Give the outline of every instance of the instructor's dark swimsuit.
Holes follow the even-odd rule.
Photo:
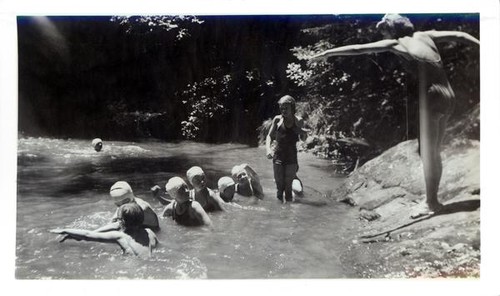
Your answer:
[[[295,122],[291,128],[287,128],[283,121],[280,125],[278,121],[277,125],[276,136],[276,144],[275,151],[273,159],[274,164],[282,165],[297,164],[297,151],[296,144],[299,139],[297,134],[295,131]]]

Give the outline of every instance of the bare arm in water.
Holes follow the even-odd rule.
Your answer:
[[[139,244],[132,237],[121,231],[116,231],[98,232],[89,230],[73,229],[55,229],[50,231],[53,233],[66,235],[64,236],[70,238],[77,240],[93,241],[97,242],[110,243],[117,243],[124,252],[126,254],[137,255],[142,253],[146,248],[150,257],[152,253],[152,249],[156,246],[157,242],[157,238],[151,230],[147,229],[149,240],[149,244],[147,247]]]

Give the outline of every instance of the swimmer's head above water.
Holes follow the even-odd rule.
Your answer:
[[[235,183],[233,179],[229,177],[226,176],[222,177],[218,180],[218,188],[220,196],[223,200],[227,202],[232,200],[234,196],[235,190]]]
[[[119,181],[112,185],[110,189],[110,195],[113,199],[116,206],[120,206],[127,203],[133,202],[135,199],[131,186],[126,182],[124,181]]]
[[[165,186],[165,188],[168,194],[175,199],[178,203],[183,203],[189,200],[190,199],[189,190],[189,189],[186,183],[182,178],[178,177],[173,177],[168,180],[168,181]]]
[[[102,150],[103,144],[102,140],[99,138],[95,138],[94,140],[93,138],[92,144],[93,148],[98,152]]]
[[[206,188],[206,177],[204,171],[198,166],[193,166],[187,171],[186,175],[189,182],[197,191]]]
[[[144,212],[138,204],[134,203],[127,203],[120,206],[117,213],[117,220],[119,220],[124,228],[128,229],[140,226],[143,224],[144,218]]]
[[[232,177],[237,183],[242,184],[248,183],[249,176],[248,175],[246,170],[245,169],[247,165],[248,164],[240,164],[242,165],[237,165],[232,168],[231,173]]]

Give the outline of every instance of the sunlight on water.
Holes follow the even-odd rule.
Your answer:
[[[94,152],[89,141],[37,138],[24,138],[18,142],[18,205],[16,263],[16,277],[23,279],[179,279],[222,278],[344,278],[353,276],[352,270],[342,265],[339,258],[344,244],[344,236],[352,219],[344,205],[326,198],[340,180],[333,178],[330,161],[317,159],[307,154],[299,154],[300,169],[299,174],[305,185],[306,196],[301,203],[282,205],[274,196],[275,189],[270,161],[266,159],[264,149],[232,144],[214,145],[186,142],[174,143],[143,142],[139,143],[119,142],[105,142],[102,152]],[[153,257],[147,260],[123,256],[117,245],[67,240],[63,244],[57,241],[61,238],[47,231],[54,228],[69,227],[94,229],[108,222],[116,208],[108,196],[110,185],[119,180],[128,180],[137,196],[149,202],[157,213],[161,213],[163,206],[151,196],[149,189],[156,184],[163,187],[169,178],[176,175],[185,177],[185,172],[193,165],[200,165],[207,174],[208,187],[215,188],[219,177],[230,174],[231,167],[246,161],[259,173],[266,198],[255,205],[242,196],[238,201],[241,207],[229,207],[226,213],[210,213],[214,226],[214,230],[178,226],[169,218],[161,219],[158,237],[161,243]]]

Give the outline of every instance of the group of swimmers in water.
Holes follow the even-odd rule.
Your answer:
[[[257,174],[248,164],[242,164],[233,167],[231,177],[227,176],[221,177],[218,182],[218,190],[213,190],[207,187],[205,174],[201,167],[195,166],[189,169],[186,174],[188,184],[183,178],[176,176],[169,179],[165,186],[166,195],[162,194],[160,186],[156,185],[151,188],[152,195],[166,205],[160,216],[164,218],[169,217],[179,225],[188,226],[212,226],[212,221],[207,213],[219,211],[226,211],[227,206],[240,207],[234,200],[235,195],[253,199],[254,204],[265,197]],[[147,257],[151,256],[153,250],[159,242],[154,232],[160,231],[159,218],[149,203],[135,196],[130,185],[124,181],[119,181],[111,186],[109,194],[117,208],[110,223],[94,230],[68,229],[55,229],[50,232],[63,235],[61,242],[70,239],[114,243],[118,244],[125,254]],[[297,187],[300,183],[296,183],[294,189],[294,195],[302,195],[302,187]],[[189,188],[188,183],[191,185],[192,189]]]
[[[156,185],[151,188],[152,195],[162,203],[166,205],[160,216],[164,218],[169,217],[179,225],[188,226],[213,226],[208,212],[226,211],[227,206],[240,207],[235,201],[235,195],[249,198],[255,203],[264,198],[264,192],[258,175],[249,164],[244,163],[234,166],[231,170],[231,176],[222,176],[217,183],[218,190],[214,190],[208,187],[205,173],[201,167],[195,166],[187,170],[186,175],[187,182],[179,176],[172,177],[165,184],[165,195],[162,191],[160,186]],[[117,243],[125,254],[151,256],[153,248],[159,243],[155,233],[160,230],[158,217],[149,203],[135,196],[130,185],[124,181],[119,181],[111,186],[109,194],[118,208],[113,216],[111,223],[94,230],[68,229],[56,229],[51,232],[63,235],[62,241],[69,239],[104,242]],[[273,159],[273,168],[277,191],[276,197],[283,203],[294,201],[297,196],[303,197],[303,186],[297,175],[298,168],[296,143],[299,138],[303,139],[307,132],[303,127],[302,120],[295,116],[295,100],[287,94],[278,101],[281,114],[273,119],[266,141],[266,156]],[[92,141],[92,145],[97,152],[101,151],[103,146],[102,140],[97,138]],[[271,144],[274,140],[276,144],[273,148]]]
[[[443,207],[438,201],[437,194],[442,172],[442,163],[440,155],[440,147],[447,121],[455,103],[455,95],[445,74],[443,64],[435,43],[442,41],[460,41],[478,45],[479,41],[467,33],[451,31],[436,31],[414,32],[410,20],[397,14],[387,14],[376,26],[386,39],[366,44],[348,45],[327,50],[311,57],[309,61],[314,62],[325,60],[330,57],[369,54],[383,52],[392,52],[406,61],[413,62],[418,65],[419,93],[419,151],[423,164],[426,189],[426,200],[429,213],[440,211]],[[258,199],[262,199],[264,195],[258,176],[248,164],[234,166],[231,177],[222,177],[218,182],[218,193],[206,186],[205,174],[200,167],[194,167],[188,170],[186,176],[193,189],[189,189],[188,184],[180,177],[170,178],[164,187],[171,199],[161,197],[159,185],[152,188],[154,195],[167,204],[162,213],[162,217],[170,217],[177,223],[183,225],[212,225],[208,212],[223,211],[226,204],[231,204],[235,193],[245,196],[253,196]],[[121,181],[111,187],[110,194],[118,208],[111,224],[92,231],[73,229],[57,229],[52,232],[64,235],[62,241],[68,238],[118,243],[125,253],[130,254],[150,253],[158,242],[154,230],[159,231],[158,217],[147,202],[135,197],[128,183]],[[273,161],[273,170],[276,187],[276,197],[283,203],[294,201],[294,187],[300,189],[295,193],[302,194],[302,185],[297,176],[298,167],[296,143],[299,139],[303,140],[307,134],[302,119],[295,115],[296,108],[295,100],[287,94],[278,101],[280,112],[272,121],[266,140],[266,156]],[[102,141],[96,138],[93,143],[96,152],[102,150]]]

